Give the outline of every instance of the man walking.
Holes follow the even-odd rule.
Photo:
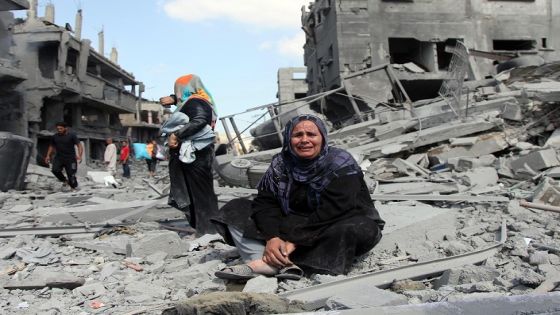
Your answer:
[[[52,138],[45,159],[46,164],[50,164],[52,152],[56,152],[52,165],[52,173],[63,183],[63,187],[69,185],[74,190],[78,185],[77,180],[75,175],[77,171],[77,165],[81,160],[83,152],[83,147],[76,135],[68,130],[68,125],[64,122],[60,122],[56,124],[57,133]],[[76,155],[75,145],[78,147],[78,155]],[[62,172],[64,168],[67,177],[64,176]]]
[[[106,165],[106,170],[111,174],[109,175],[114,175],[116,174],[117,154],[117,150],[116,146],[113,142],[112,138],[107,138],[106,142],[107,144],[104,155],[104,161]]]
[[[123,171],[123,177],[126,178],[130,178],[130,169],[129,165],[130,149],[127,140],[123,140],[121,144],[122,145],[120,155],[120,162],[122,163]]]

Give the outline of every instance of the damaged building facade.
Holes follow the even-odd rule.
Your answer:
[[[87,160],[100,159],[104,150],[104,140],[108,137],[119,137],[122,127],[119,117],[120,113],[135,113],[143,85],[135,80],[134,76],[117,65],[117,53],[115,49],[111,52],[111,59],[104,57],[103,30],[99,37],[99,47],[97,51],[92,48],[90,40],[81,38],[82,11],[78,11],[74,28],[67,23],[64,28],[55,24],[55,5],[47,4],[44,18],[37,15],[37,0],[30,3],[27,19],[14,24],[12,53],[21,61],[20,66],[27,78],[12,89],[14,95],[8,105],[3,101],[3,106],[9,106],[10,123],[0,126],[1,130],[32,139],[36,145],[33,154],[40,162],[46,152],[50,137],[54,132],[56,122],[65,121],[84,143]]]
[[[560,2],[552,0],[468,0],[464,1],[446,0],[360,0],[352,1],[330,0],[317,0],[302,12],[303,28],[306,34],[305,57],[309,95],[344,87],[355,97],[357,105],[353,107],[347,96],[334,94],[314,110],[324,112],[331,121],[345,126],[356,120],[361,121],[377,104],[397,99],[386,72],[379,71],[344,80],[345,76],[383,64],[391,64],[391,69],[413,101],[437,97],[442,81],[447,78],[452,58],[452,49],[460,42],[470,50],[468,75],[471,80],[481,79],[496,72],[494,64],[519,56],[530,56],[531,62],[541,58],[545,60],[557,60],[560,55],[556,49],[560,42],[560,35],[556,31],[560,26]]]
[[[121,123],[123,127],[120,136],[129,139],[134,142],[138,142],[143,143],[151,139],[156,139],[159,135],[159,130],[162,124],[169,116],[171,112],[167,109],[165,109],[157,102],[143,100],[139,102],[138,112],[134,114],[127,113],[119,115]]]
[[[10,10],[20,10],[27,9],[29,4],[25,1],[19,0],[2,0],[0,3],[0,83],[2,87],[0,94],[0,131],[18,130],[17,126],[14,122],[21,118],[21,95],[14,89],[27,78],[27,74],[24,72],[18,59],[13,53],[13,36],[12,29],[15,22],[14,15]]]

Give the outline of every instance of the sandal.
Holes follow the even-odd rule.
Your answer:
[[[227,267],[215,272],[215,276],[221,279],[232,280],[248,280],[256,277],[260,275],[260,274],[254,272],[249,266],[245,264],[237,265]]]
[[[279,270],[278,274],[275,275],[276,278],[280,280],[299,280],[303,277],[304,273],[302,269],[296,265],[290,265]]]

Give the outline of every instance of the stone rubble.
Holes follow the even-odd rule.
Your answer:
[[[347,276],[312,275],[299,281],[260,277],[253,279],[243,288],[216,278],[214,272],[228,265],[241,263],[236,251],[217,235],[206,235],[196,239],[189,230],[183,214],[167,205],[161,194],[168,184],[166,162],[160,163],[157,177],[149,178],[143,162],[133,162],[131,179],[116,178],[117,185],[106,185],[101,166],[90,166],[89,177],[79,176],[79,191],[62,191],[61,184],[45,169],[35,166],[29,167],[26,190],[0,193],[1,233],[11,233],[0,239],[0,307],[4,314],[120,314],[137,312],[160,314],[175,309],[220,309],[232,315],[231,304],[251,308],[255,302],[267,310],[298,311],[302,309],[281,300],[267,300],[266,295],[342,280],[348,277],[468,253],[491,246],[502,223],[506,222],[508,238],[499,253],[479,266],[468,265],[451,269],[438,276],[393,283],[389,289],[378,289],[376,294],[356,288],[357,292],[334,292],[327,305],[332,310],[403,304],[414,304],[446,301],[452,303],[466,299],[529,294],[538,290],[553,291],[560,276],[560,230],[559,213],[523,207],[518,200],[526,199],[537,203],[558,206],[560,201],[558,133],[560,122],[557,111],[560,87],[533,74],[530,84],[521,80],[513,69],[502,85],[508,90],[476,92],[470,98],[482,102],[499,99],[501,93],[511,92],[504,107],[508,111],[479,111],[479,120],[488,123],[482,128],[464,124],[471,132],[457,136],[458,132],[440,133],[434,143],[399,125],[397,132],[374,143],[353,135],[335,140],[340,146],[361,150],[364,169],[372,194],[386,194],[389,199],[375,202],[387,224],[382,242],[369,253],[357,259],[352,272]],[[255,190],[230,186],[221,178],[215,183],[220,205],[235,197],[251,197]],[[506,196],[510,202],[476,200],[456,201],[444,197],[456,194],[480,197]],[[389,200],[392,195],[444,196],[438,200]],[[51,237],[19,233],[25,229],[43,229],[59,233]],[[80,225],[84,230],[75,234],[65,234],[63,230]],[[456,122],[446,121],[447,129],[438,128],[439,132],[450,131]],[[419,108],[428,113],[429,103],[423,101]],[[377,145],[384,141],[397,145],[390,148]],[[425,135],[438,126],[434,120],[434,127],[425,126]],[[560,64],[555,64],[556,70],[560,74]]]

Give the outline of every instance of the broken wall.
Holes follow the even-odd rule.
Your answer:
[[[384,63],[403,64],[411,62],[421,69],[413,71],[395,71],[406,90],[411,91],[412,100],[436,97],[440,86],[446,75],[452,55],[444,50],[446,46],[454,46],[459,39],[468,47],[476,50],[541,55],[547,60],[557,60],[560,55],[555,49],[560,43],[560,35],[553,30],[560,28],[560,2],[552,0],[518,1],[474,0],[459,1],[453,0],[418,0],[410,1],[388,0],[317,0],[312,5],[310,11],[303,14],[303,21],[307,36],[305,48],[305,63],[307,67],[310,93],[316,93],[341,86],[341,76]],[[391,87],[383,73],[374,73],[347,81],[348,90],[371,105],[392,100]],[[472,79],[480,79],[495,72],[492,60],[471,57]],[[331,106],[346,107],[349,114],[348,105],[335,100]]]

